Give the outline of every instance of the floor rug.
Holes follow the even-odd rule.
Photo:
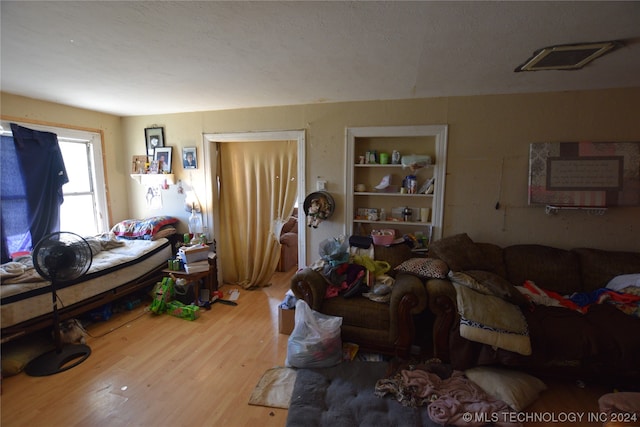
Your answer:
[[[288,409],[296,378],[297,370],[292,368],[280,367],[275,367],[266,371],[261,378],[255,388],[249,400],[250,405],[271,407]]]
[[[426,407],[416,408],[405,407],[393,399],[374,396],[376,381],[389,375],[389,364],[385,362],[344,362],[334,367],[321,369],[299,369],[290,401],[286,427],[341,427],[364,426],[426,426],[433,427],[440,426],[430,419]]]

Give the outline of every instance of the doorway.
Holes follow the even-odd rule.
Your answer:
[[[304,130],[298,131],[271,131],[265,132],[204,134],[205,179],[207,196],[206,201],[206,213],[204,217],[216,240],[219,260],[219,279],[223,282],[239,284],[244,287],[262,286],[267,283],[248,283],[246,279],[239,279],[238,269],[255,268],[261,270],[258,266],[240,265],[237,257],[241,256],[245,258],[251,253],[262,255],[264,251],[269,251],[266,255],[267,259],[271,253],[270,244],[259,243],[250,246],[246,240],[247,228],[252,228],[251,236],[263,236],[267,233],[279,232],[279,227],[283,218],[275,217],[268,221],[253,221],[252,216],[259,218],[258,205],[231,200],[229,195],[235,192],[238,197],[246,197],[258,190],[244,188],[239,192],[236,182],[238,178],[221,181],[221,172],[230,168],[232,162],[238,173],[237,164],[243,164],[242,150],[247,150],[244,155],[251,156],[258,150],[268,147],[270,143],[284,142],[295,147],[297,163],[294,183],[296,190],[295,200],[301,207],[305,186],[304,182],[305,136]],[[299,250],[298,255],[298,265],[304,265],[306,258],[306,240],[304,224],[298,221]],[[247,204],[249,209],[256,212],[241,212],[244,217],[243,224],[234,223],[234,214],[228,210],[233,207],[244,209]],[[230,226],[237,227],[242,239],[242,244],[229,240]],[[281,202],[281,196],[269,194],[273,202]],[[237,246],[243,246],[243,253],[237,254]],[[265,277],[266,271],[257,271],[258,276]],[[220,163],[222,154],[225,158],[224,166]],[[227,223],[223,231],[221,224]],[[257,272],[252,272],[253,280]],[[287,216],[290,211],[282,213]],[[278,172],[271,172],[275,176]],[[249,224],[244,223],[249,219]]]

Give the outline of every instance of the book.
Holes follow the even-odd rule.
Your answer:
[[[184,264],[185,272],[189,274],[198,272],[207,271],[209,270],[209,263],[207,259],[203,260]]]

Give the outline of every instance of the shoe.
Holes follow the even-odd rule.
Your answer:
[[[387,175],[383,177],[380,183],[380,184],[375,187],[376,189],[381,190],[387,188],[390,184],[391,175]]]

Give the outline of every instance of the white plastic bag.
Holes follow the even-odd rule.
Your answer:
[[[297,300],[295,311],[295,326],[288,340],[287,355],[284,366],[299,368],[318,368],[335,366],[341,362],[342,358],[341,326],[343,318],[323,314],[313,310],[309,306],[304,300]]]

